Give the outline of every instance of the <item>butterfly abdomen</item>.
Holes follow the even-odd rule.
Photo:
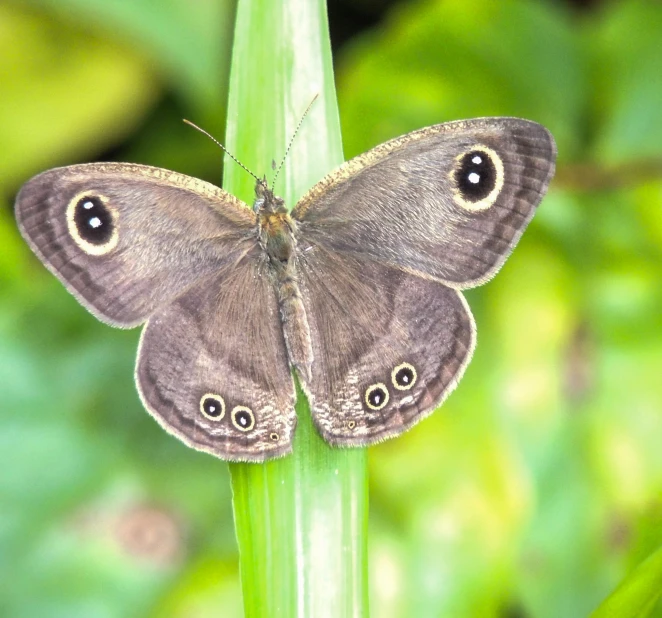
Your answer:
[[[278,296],[281,318],[285,340],[291,365],[296,368],[304,381],[309,381],[312,363],[312,346],[309,325],[300,289],[297,280],[294,260],[290,260],[285,268],[277,268],[276,275],[278,290]]]
[[[283,332],[291,365],[297,369],[301,378],[305,381],[309,381],[312,363],[312,347],[309,324],[298,283],[294,257],[296,242],[294,234],[296,224],[285,210],[273,212],[267,207],[259,211],[259,234],[260,242],[267,255],[274,277],[277,290]]]

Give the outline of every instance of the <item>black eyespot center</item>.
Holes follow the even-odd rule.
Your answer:
[[[232,423],[238,430],[246,432],[252,430],[255,425],[255,417],[252,411],[248,408],[244,406],[236,406],[232,412]]]
[[[96,246],[102,246],[108,243],[112,238],[115,227],[112,212],[102,201],[98,196],[92,195],[87,195],[80,198],[77,202],[74,208],[73,219],[78,234],[82,240]]]
[[[497,169],[491,155],[482,149],[474,149],[461,156],[455,171],[455,181],[463,199],[471,203],[479,202],[489,196],[496,186],[497,182]]]
[[[370,385],[365,393],[365,402],[368,407],[373,410],[381,410],[386,406],[389,400],[389,392],[385,385],[381,383]]]
[[[214,421],[219,421],[225,416],[225,403],[222,397],[218,395],[207,393],[200,399],[200,412],[208,419]]]
[[[393,384],[395,388],[402,391],[411,389],[417,381],[417,373],[414,366],[406,362],[399,365],[394,368],[391,375]]]

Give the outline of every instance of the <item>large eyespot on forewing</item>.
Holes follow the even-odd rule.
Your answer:
[[[109,199],[93,191],[86,191],[75,196],[69,203],[66,210],[67,228],[71,237],[81,250],[90,255],[96,256],[105,255],[114,249],[117,245],[119,238],[117,210],[110,206]]]
[[[456,157],[454,167],[450,173],[455,203],[468,211],[483,211],[489,209],[495,202],[503,188],[504,180],[504,166],[501,158],[496,151],[486,146],[477,144]]]

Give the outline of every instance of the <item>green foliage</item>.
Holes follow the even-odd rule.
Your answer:
[[[605,601],[591,616],[595,618],[644,618],[651,615],[658,600],[662,594],[662,548],[657,551],[634,570]]]
[[[298,420],[292,455],[263,465],[230,464],[245,616],[249,618],[366,616],[368,612],[367,585],[367,450],[330,448],[315,431],[305,397],[300,393],[296,408]],[[227,147],[252,170],[269,170],[271,160],[282,157],[307,105],[317,97],[295,139],[277,181],[278,193],[292,206],[316,180],[342,163],[342,148],[324,0],[289,0],[285,3],[241,0],[237,12],[228,112]],[[250,203],[254,196],[255,180],[226,157],[224,188]],[[280,37],[263,46],[272,31],[277,31]],[[261,74],[261,80],[245,80],[244,75]],[[264,112],[264,100],[270,101],[268,113]],[[291,18],[292,13],[300,16],[295,22]]]
[[[662,543],[662,385],[659,378],[662,343],[662,81],[662,5],[643,1],[606,2],[580,12],[561,2],[431,0],[398,4],[380,25],[350,42],[335,60],[345,152],[347,158],[397,134],[447,119],[496,114],[525,116],[546,124],[559,141],[559,167],[550,194],[507,265],[494,281],[469,295],[480,331],[476,356],[459,387],[442,409],[404,437],[370,449],[370,577],[372,614],[381,618],[449,616],[528,616],[539,618],[589,615],[630,574],[595,616],[661,615],[658,548]],[[10,203],[21,182],[42,169],[104,156],[175,168],[219,183],[219,151],[179,121],[185,116],[222,136],[234,6],[230,2],[33,0],[0,4],[0,585],[0,614],[13,617],[242,615],[228,473],[216,460],[188,449],[161,431],[141,408],[130,378],[138,333],[108,329],[89,316],[38,263],[16,233]],[[250,112],[274,119],[283,101],[258,101]],[[277,150],[245,161],[262,174]],[[312,184],[316,172],[300,178],[293,158],[288,183]],[[249,199],[251,179],[241,178],[240,196]],[[267,31],[263,45],[272,46],[283,33]],[[241,78],[254,84],[266,78],[257,71]],[[286,183],[290,198],[302,189]]]

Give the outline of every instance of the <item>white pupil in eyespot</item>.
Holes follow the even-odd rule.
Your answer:
[[[99,217],[93,217],[89,219],[89,223],[90,227],[95,228],[96,228],[100,227],[102,223]]]
[[[472,183],[472,184],[476,184],[480,182],[480,176],[477,172],[473,172],[468,175],[468,181]]]
[[[375,405],[379,405],[381,403],[382,399],[382,398],[379,392],[375,392],[373,396],[374,397]]]
[[[472,159],[472,163],[477,164],[477,165],[482,163],[482,159],[479,155],[475,155]]]
[[[94,207],[94,206],[93,202],[89,201],[88,201],[83,204],[83,208],[88,210]]]

